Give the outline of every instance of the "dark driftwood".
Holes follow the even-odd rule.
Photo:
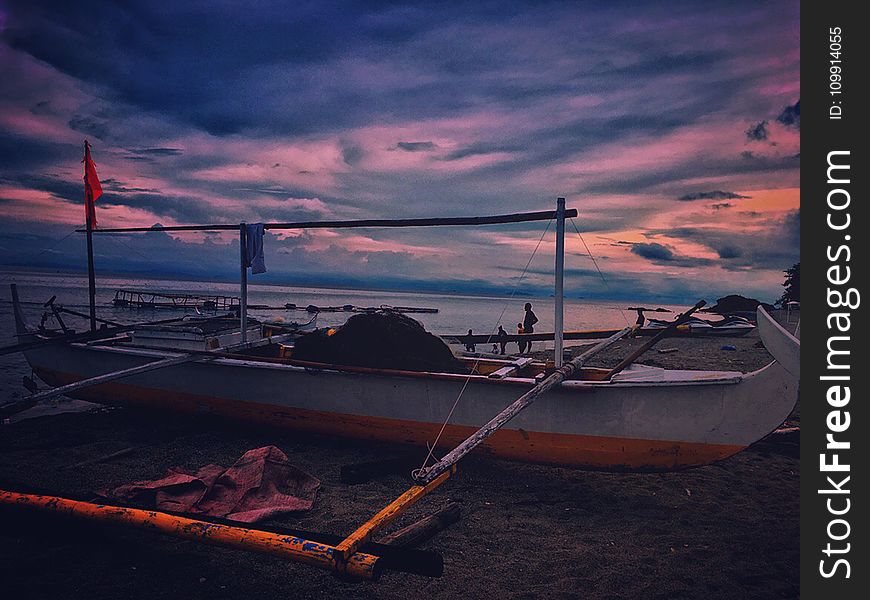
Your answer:
[[[453,465],[479,445],[523,410],[535,402],[537,398],[570,377],[578,370],[593,356],[634,331],[636,327],[627,327],[601,342],[556,370],[506,408],[450,452],[439,461],[428,467],[421,468],[414,473],[414,480],[421,484],[430,482]]]
[[[412,524],[398,530],[384,537],[380,542],[381,544],[406,548],[416,547],[453,523],[459,520],[461,511],[459,503],[451,502],[446,506],[434,513]]]

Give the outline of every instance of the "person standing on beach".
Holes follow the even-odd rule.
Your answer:
[[[519,339],[517,341],[519,352],[519,354],[524,354],[526,347],[526,341]],[[521,334],[525,333],[522,323],[517,323],[517,334]]]
[[[465,345],[466,351],[471,352],[475,352],[475,345],[472,338],[473,334],[472,329],[468,329],[468,336],[466,340]]]
[[[525,333],[534,333],[534,325],[539,321],[532,309],[532,303],[526,303],[524,307],[525,313],[522,325]],[[532,348],[532,343],[529,339],[527,342],[527,352],[531,352]]]
[[[508,334],[503,328],[503,326],[499,325],[497,335],[499,340],[500,350],[499,354],[504,355],[506,352],[506,347]]]
[[[644,309],[642,308],[636,308],[637,314],[636,326],[642,327],[645,323]]]

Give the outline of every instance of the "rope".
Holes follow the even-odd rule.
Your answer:
[[[70,237],[78,231],[74,229],[50,246],[45,247],[38,253],[31,258],[38,258],[47,252],[55,250],[56,248]],[[27,251],[23,251],[13,255],[9,260],[11,261],[23,257],[27,255]]]
[[[612,291],[594,256],[586,243],[573,218],[570,218],[571,223],[584,246],[607,290],[612,293]],[[631,325],[622,308],[618,308],[619,311],[627,325]]]
[[[430,448],[420,468],[421,469],[425,468],[428,462],[433,455],[435,449],[442,435],[470,382],[473,375],[480,363],[481,357],[478,356],[469,374],[466,378],[453,404],[434,441],[431,445],[426,445]],[[544,230],[522,272],[503,307],[498,319],[492,328],[489,335],[490,339],[494,335],[496,330],[513,298],[545,236],[547,234],[552,223],[551,219]]]

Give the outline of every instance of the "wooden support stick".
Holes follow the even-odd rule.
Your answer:
[[[424,496],[439,486],[451,476],[456,467],[442,473],[436,478],[424,485],[416,485],[412,487],[380,511],[368,521],[342,541],[335,549],[340,559],[347,560],[363,545],[369,542],[373,536],[391,523],[400,515]]]
[[[668,336],[680,325],[689,319],[694,312],[704,306],[707,303],[702,299],[694,306],[684,313],[655,336],[646,342],[640,347],[624,359],[605,376],[605,379],[609,379],[623,370],[662,339]]]
[[[634,331],[636,327],[627,327],[596,345],[560,368],[555,371],[519,398],[432,466],[421,468],[413,473],[414,480],[421,484],[431,481],[453,465],[502,427],[523,410],[532,404],[542,395],[572,375],[578,370],[593,356]]]
[[[452,502],[440,510],[412,524],[398,530],[384,537],[379,543],[386,545],[412,548],[422,543],[450,525],[460,519],[460,504]]]

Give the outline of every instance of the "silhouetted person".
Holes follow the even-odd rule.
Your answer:
[[[508,335],[501,325],[499,325],[497,335],[499,339],[500,350],[499,354],[503,355],[506,353],[506,349],[507,339]]]
[[[645,320],[644,311],[642,308],[637,308],[637,314],[638,316],[636,321],[636,325],[640,327],[641,327],[645,324]]]
[[[465,345],[466,351],[471,352],[475,352],[475,345],[472,339],[473,333],[472,329],[468,329],[468,337],[466,340]]]
[[[526,303],[524,307],[525,313],[523,321],[523,328],[525,333],[534,333],[534,325],[539,321],[532,309],[531,303]],[[527,351],[531,353],[532,347],[532,343],[529,339],[527,343]]]
[[[525,351],[527,343],[521,339],[517,341],[519,352],[522,355]],[[522,323],[517,323],[517,334],[521,334],[525,333]]]

